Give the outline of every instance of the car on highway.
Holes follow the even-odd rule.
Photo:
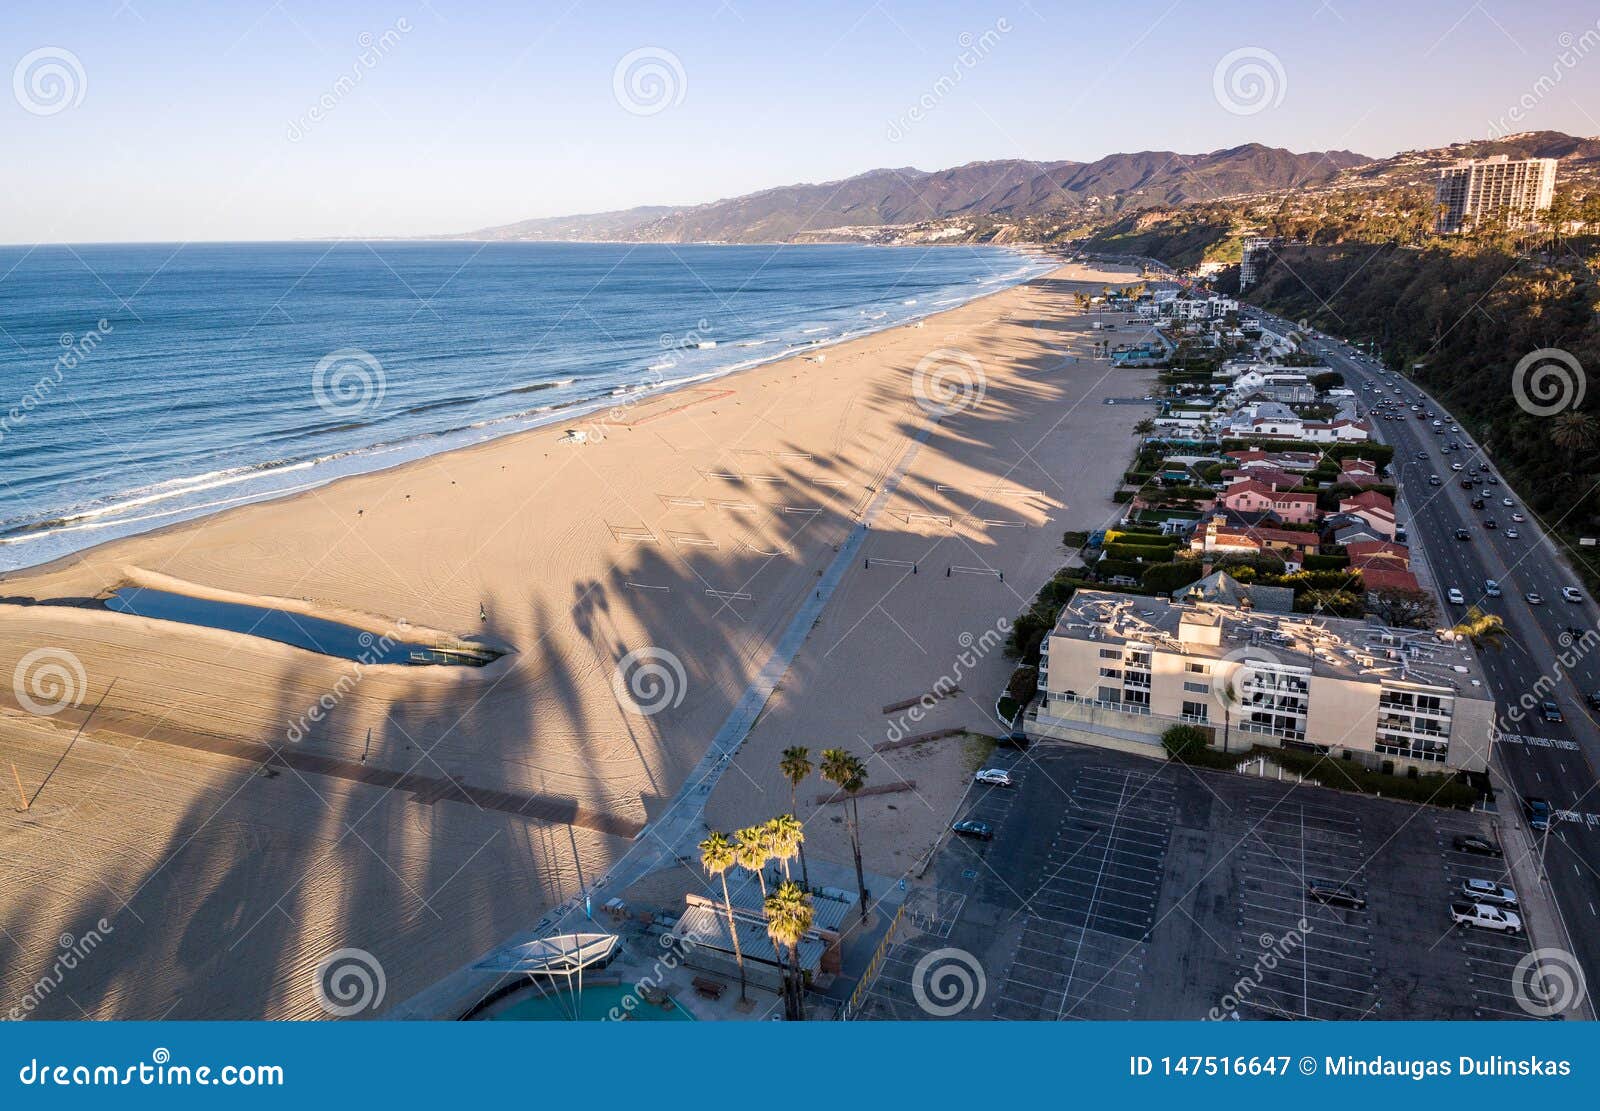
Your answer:
[[[1589,706],[1593,710],[1600,711],[1600,691],[1591,691],[1586,696],[1586,700]]]
[[[1442,479],[1436,474],[1434,474],[1429,477],[1428,481],[1430,486],[1437,487],[1442,486]]]
[[[1455,462],[1451,464],[1451,470],[1458,472],[1464,469],[1463,465],[1459,462]]]
[[[958,835],[986,841],[992,840],[994,835],[991,823],[970,819],[956,822],[951,826],[952,831]]]
[[[1540,719],[1547,723],[1564,723],[1564,717],[1557,703],[1550,700],[1542,700],[1539,705]]]
[[[1478,878],[1470,878],[1463,881],[1461,888],[1462,894],[1470,900],[1481,903],[1514,908],[1518,905],[1518,899],[1514,890],[1493,880]]]
[[[1513,522],[1521,523],[1525,521],[1524,515],[1519,512],[1515,512],[1510,515]]]
[[[1508,539],[1518,539],[1520,535],[1519,531],[1514,528],[1509,528],[1504,530],[1503,535]]]
[[[1543,600],[1542,595],[1535,591],[1530,591],[1525,593],[1525,601],[1530,605],[1543,605]]]
[[[1447,598],[1450,604],[1459,605],[1465,605],[1465,600],[1464,595],[1460,589],[1453,587],[1448,589],[1447,594]]]
[[[1470,534],[1466,528],[1457,528],[1454,533],[1456,540],[1467,541],[1471,539]]]
[[[987,768],[976,772],[974,776],[974,782],[984,785],[1006,787],[1014,787],[1014,780],[1006,770],[998,768]]]
[[[1468,490],[1472,490],[1475,484],[1473,479],[1469,477],[1465,477],[1461,479],[1459,484],[1462,489]]]
[[[1455,836],[1452,843],[1455,850],[1478,855],[1496,857],[1503,857],[1503,851],[1496,843],[1482,836],[1473,834]]]
[[[1514,506],[1514,501],[1510,498],[1502,498],[1502,505],[1505,507],[1510,508]]]
[[[1486,504],[1483,498],[1479,497],[1474,497],[1470,503],[1472,508],[1479,510],[1486,508]]]
[[[1498,527],[1494,518],[1485,518],[1483,521],[1483,527],[1492,530]]]
[[[1570,603],[1581,603],[1583,600],[1583,595],[1575,588],[1569,586],[1561,588],[1561,595],[1564,600]]]
[[[1502,589],[1496,579],[1486,579],[1484,585],[1484,594],[1488,597],[1501,597],[1503,593]]]

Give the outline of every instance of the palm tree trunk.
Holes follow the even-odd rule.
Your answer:
[[[802,885],[806,890],[810,891],[808,873],[805,858],[803,840],[798,846],[800,860],[802,867]],[[790,814],[798,817],[797,806],[797,784],[791,779],[791,803]]]
[[[863,924],[867,921],[868,913],[867,907],[868,895],[865,887],[860,845],[859,826],[859,818],[856,799],[852,794],[851,799],[851,813],[850,830],[855,868],[857,876],[860,905],[860,916]]]
[[[791,1002],[792,1018],[796,1021],[803,1021],[805,1016],[803,997],[803,980],[798,957],[798,943],[790,947],[790,959],[792,974]]]
[[[726,871],[720,874],[724,896],[724,905],[740,975],[740,999],[741,1003],[747,1002],[746,985],[746,973],[727,884]]]

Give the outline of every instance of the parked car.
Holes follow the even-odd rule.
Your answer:
[[[951,830],[958,835],[986,841],[992,840],[994,835],[993,828],[990,823],[976,820],[964,820],[953,823]]]
[[[1495,881],[1478,878],[1470,878],[1463,881],[1461,890],[1463,895],[1470,901],[1491,905],[1515,908],[1518,904],[1518,899],[1514,890]]]
[[[1362,896],[1340,885],[1323,882],[1312,882],[1307,889],[1307,896],[1313,900],[1325,905],[1357,910],[1364,909],[1368,901]]]
[[[980,784],[992,786],[1007,787],[1014,787],[1014,781],[1007,770],[997,768],[988,768],[975,772],[974,781]]]
[[[1472,834],[1454,836],[1453,846],[1457,851],[1493,857],[1503,857],[1503,851],[1498,845],[1483,836]]]
[[[1524,799],[1524,809],[1531,829],[1541,832],[1549,828],[1551,822],[1552,810],[1550,803],[1543,798],[1529,797]]]
[[[1569,586],[1561,588],[1561,595],[1564,600],[1570,603],[1581,603],[1583,600],[1583,595],[1575,588]]]
[[[1539,706],[1540,719],[1548,723],[1564,723],[1564,717],[1557,703],[1550,700],[1542,700]]]
[[[1522,921],[1516,913],[1486,903],[1452,902],[1451,908],[1452,919],[1456,925],[1466,925],[1518,935],[1522,929]]]

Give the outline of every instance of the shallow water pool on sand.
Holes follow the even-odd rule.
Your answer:
[[[132,615],[242,633],[365,664],[424,664],[482,666],[499,655],[489,650],[450,649],[398,640],[393,632],[381,634],[324,619],[274,608],[199,598],[170,592],[132,586],[118,588],[105,602],[107,608]]]

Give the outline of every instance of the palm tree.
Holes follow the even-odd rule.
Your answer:
[[[789,780],[791,788],[791,801],[790,814],[797,814],[797,790],[800,783],[810,775],[814,768],[809,758],[809,749],[804,746],[792,746],[783,751],[780,766],[783,773]],[[799,854],[802,871],[802,886],[809,890],[809,878],[802,837]]]
[[[740,974],[740,1003],[747,1002],[745,967],[727,883],[727,871],[737,864],[737,853],[735,848],[721,832],[712,831],[699,845],[702,866],[709,875],[718,877],[722,884],[723,904]]]
[[[1454,626],[1450,630],[1455,636],[1469,639],[1475,647],[1486,647],[1499,650],[1509,634],[1500,615],[1485,612],[1473,605],[1467,611],[1462,621]]]
[[[764,825],[743,828],[735,833],[735,849],[738,865],[755,874],[759,882],[763,897],[767,894],[763,869],[771,856],[768,832]]]
[[[769,820],[767,827],[769,831],[769,843],[773,858],[779,861],[783,867],[785,880],[791,879],[789,862],[800,852],[804,839],[803,824],[791,814],[785,814]]]
[[[1575,454],[1591,451],[1600,441],[1600,423],[1591,415],[1574,411],[1559,415],[1553,423],[1550,436],[1553,443]]]
[[[786,1019],[797,1021],[804,1020],[803,981],[797,948],[814,923],[814,908],[808,895],[792,882],[784,881],[764,902],[768,935],[776,948],[789,950],[789,968],[785,976]]]
[[[1152,418],[1143,418],[1134,425],[1133,429],[1134,433],[1140,435],[1147,435],[1153,431],[1156,426]]]
[[[1237,669],[1234,676],[1230,676],[1216,692],[1224,713],[1224,738],[1223,751],[1225,755],[1229,752],[1231,733],[1231,714],[1239,699],[1239,692],[1234,686],[1233,680],[1237,673]]]
[[[867,919],[868,894],[865,887],[860,844],[857,794],[865,784],[867,776],[865,765],[845,749],[831,748],[822,753],[821,773],[824,779],[835,785],[849,796],[848,824],[857,876],[861,919],[864,924]]]

